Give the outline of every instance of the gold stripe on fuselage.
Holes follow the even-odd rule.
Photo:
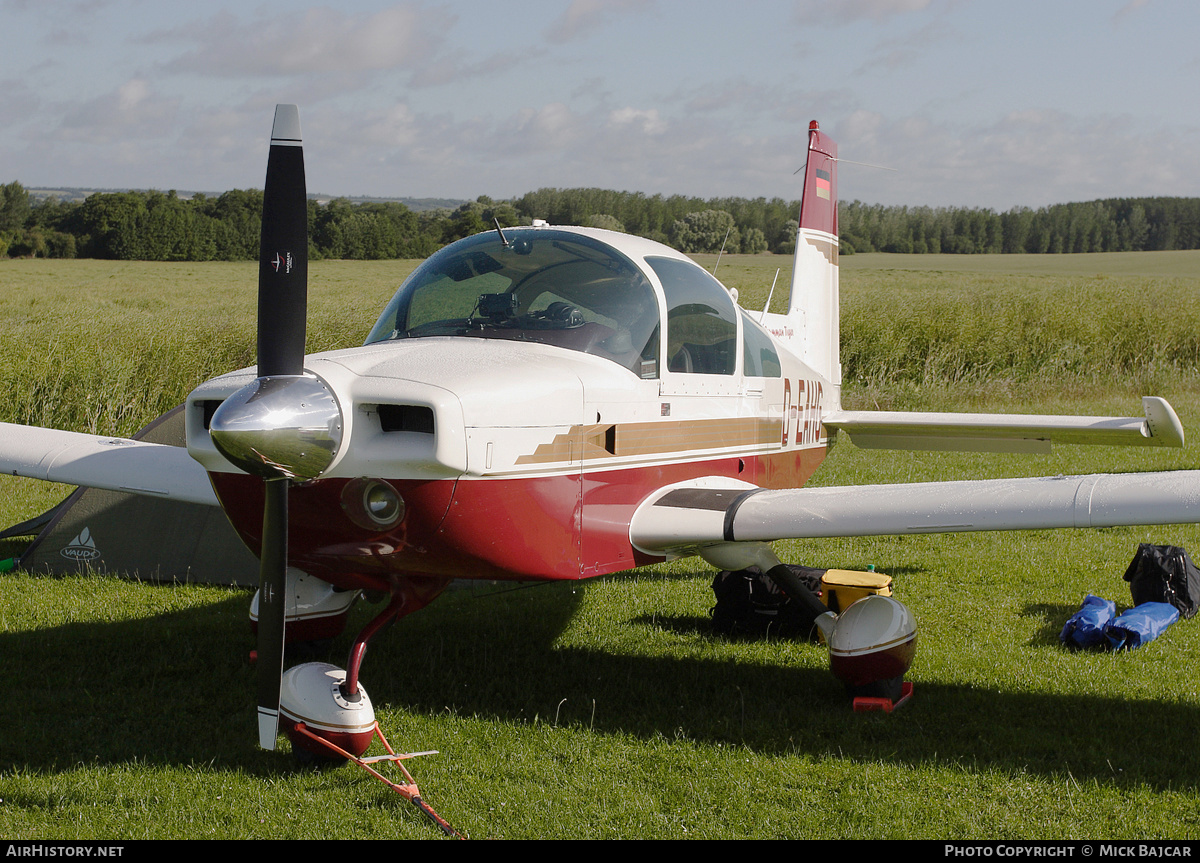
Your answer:
[[[636,456],[778,444],[782,434],[782,420],[757,417],[660,422],[577,425],[556,436],[551,442],[539,445],[534,452],[517,458],[516,465],[544,464],[579,460],[610,459]]]

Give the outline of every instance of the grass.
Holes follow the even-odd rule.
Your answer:
[[[218,373],[254,364],[257,263],[183,263],[27,260],[3,260],[0,271],[5,291],[0,295],[0,320],[5,324],[5,337],[0,343],[0,390],[5,393],[0,419],[105,434],[129,434],[178,403],[199,383]],[[381,308],[417,262],[393,261],[372,264],[332,261],[314,265],[311,285],[308,348],[310,352],[362,343]]]
[[[372,643],[363,675],[388,738],[401,749],[441,751],[409,763],[427,799],[452,824],[475,838],[1197,838],[1200,833],[1200,772],[1191,737],[1200,715],[1200,687],[1191,671],[1200,658],[1200,629],[1188,620],[1138,651],[1107,655],[1064,651],[1056,633],[1088,591],[1129,604],[1122,572],[1141,541],[1200,547],[1200,527],[1181,527],[867,538],[779,543],[786,561],[887,571],[921,626],[912,702],[894,715],[852,713],[817,645],[784,639],[724,640],[709,633],[710,572],[693,559],[584,583],[454,591]],[[432,838],[439,834],[410,807],[356,769],[308,771],[255,747],[246,592],[232,588],[155,584],[89,575],[51,579],[17,572],[0,576],[0,670],[11,685],[0,728],[0,838]],[[246,363],[253,266],[14,262],[0,264],[0,313],[9,324],[0,349],[9,419],[128,432],[213,370]],[[962,262],[921,260],[857,255],[843,259],[843,306],[849,318],[873,307],[878,330],[935,329],[952,318],[951,343],[996,305],[1027,309],[1049,330],[1082,326],[1077,310],[1153,295],[1155,309],[1133,303],[1139,314],[1167,317],[1172,307],[1194,328],[1195,278],[1151,259],[1097,280],[1077,261],[1016,259],[968,260],[989,271],[951,272]],[[1143,382],[1082,341],[1084,357],[1072,372],[993,362],[994,383],[913,372],[925,363],[919,354],[896,366],[902,403],[915,407],[1122,414],[1135,411]],[[830,484],[1197,467],[1196,444],[1174,451],[1062,447],[1044,456],[872,452],[842,441],[814,480]],[[407,265],[324,262],[314,265],[310,348],[358,342]],[[0,522],[13,523],[57,501],[62,487],[0,476]],[[1190,431],[1200,427],[1200,389],[1183,361],[1165,364],[1154,376]],[[725,257],[718,274],[762,304],[779,259]],[[890,301],[903,294],[934,296],[893,328]],[[869,406],[887,380],[848,385],[846,402]],[[93,386],[104,403],[82,412],[65,404]],[[342,664],[350,636],[340,637],[329,660]],[[363,625],[375,609],[360,603],[350,629]],[[1076,307],[1061,299],[1100,280]],[[53,363],[39,356],[44,344],[59,344]],[[1005,263],[1017,270],[1003,289]]]

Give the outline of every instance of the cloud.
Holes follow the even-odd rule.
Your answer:
[[[169,71],[228,76],[255,75],[262,76],[373,71],[392,69],[417,70],[435,55],[456,18],[446,10],[405,3],[368,15],[354,15],[330,8],[312,8],[284,22],[278,16],[244,20],[225,10],[203,20],[148,34],[141,40],[150,44],[177,41],[196,44],[195,48],[165,64]]]
[[[503,121],[496,128],[495,152],[528,155],[534,152],[570,150],[583,142],[587,135],[588,124],[583,116],[571,110],[565,103],[554,102],[537,109],[523,108]]]
[[[854,70],[853,75],[887,74],[904,67],[910,66],[928,56],[938,45],[963,39],[963,34],[939,19],[930,22],[911,32],[902,33],[881,39],[871,48],[867,60]]]
[[[414,70],[410,84],[414,87],[428,87],[444,85],[482,77],[497,77],[515,69],[534,67],[538,59],[546,55],[546,50],[536,47],[523,47],[517,50],[497,52],[474,61],[466,61],[463,56],[445,52]]]
[[[37,112],[40,106],[41,99],[24,78],[12,78],[10,79],[0,79],[0,116],[6,117],[6,123],[17,123],[33,117]]]
[[[1148,4],[1149,0],[1131,0],[1127,3],[1113,15],[1114,22],[1133,12],[1144,7]]]
[[[88,101],[66,106],[60,126],[54,136],[61,140],[98,144],[135,139],[140,141],[158,139],[173,133],[174,122],[180,105],[180,98],[160,96],[153,88],[149,80],[143,77],[134,77],[121,84],[113,91]]]
[[[762,118],[769,116],[787,125],[804,129],[810,119],[842,115],[858,101],[853,92],[845,87],[826,89],[805,88],[777,80],[766,84],[739,76],[677,90],[666,101],[671,104],[679,104],[686,115],[724,116],[733,121],[763,126]]]
[[[1113,197],[1194,194],[1197,187],[1191,167],[1198,140],[1171,131],[1138,129],[1128,116],[1113,114],[1078,116],[1059,110],[1029,109],[1009,113],[993,123],[972,127],[938,123],[919,115],[890,119],[876,112],[857,111],[836,124],[833,134],[843,158],[896,168],[894,173],[843,164],[838,181],[843,197],[887,204],[950,206],[984,206],[1003,211],[1016,206],[1036,206]]]
[[[206,19],[146,34],[139,41],[146,44],[185,43],[195,47],[161,65],[166,72],[235,79],[247,77],[303,77],[306,81],[305,104],[363,88],[383,73],[399,71],[407,74],[407,86],[417,88],[440,86],[481,77],[495,77],[535,62],[547,52],[536,46],[507,47],[491,54],[455,47],[449,38],[458,18],[447,10],[408,1],[373,14],[352,14],[320,6],[297,14],[294,19],[281,23],[279,15],[245,19],[225,9]]]
[[[134,75],[101,94],[87,98],[55,102],[43,101],[42,110],[0,136],[0,157],[11,172],[25,180],[51,185],[75,185],[87,187],[133,187],[188,188],[187,181],[200,176],[186,150],[189,143],[181,138],[178,122],[182,114],[180,98],[162,94],[148,77]]]
[[[700,195],[754,195],[761,189],[782,196],[798,196],[800,181],[792,176],[800,157],[794,137],[749,136],[727,131],[738,124],[714,123],[712,119],[670,115],[659,109],[639,105],[595,106],[584,111],[563,102],[552,101],[515,110],[499,116],[457,119],[449,112],[423,112],[403,103],[355,117],[330,103],[310,112],[304,119],[311,190],[342,194],[355,193],[472,198],[484,193],[500,199],[547,186],[628,189],[649,193]]]
[[[567,10],[546,29],[546,37],[553,41],[564,41],[586,37],[592,31],[605,25],[615,16],[643,10],[649,8],[654,0],[573,0]]]
[[[894,16],[923,10],[931,6],[935,0],[796,0],[793,13],[796,20],[803,24],[818,24],[841,25],[863,20],[880,21]]]
[[[637,126],[645,134],[658,136],[667,130],[667,125],[661,117],[658,109],[637,109],[630,107],[625,107],[611,112],[609,116],[610,122],[616,126]]]
[[[686,100],[686,109],[693,113],[706,113],[730,110],[745,111],[753,114],[785,104],[788,100],[780,98],[778,84],[766,84],[750,81],[743,77],[719,82],[713,82],[691,90],[681,97]]]

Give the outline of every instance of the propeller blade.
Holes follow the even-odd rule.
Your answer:
[[[262,544],[260,559],[260,586],[258,606],[258,645],[257,654],[258,676],[258,723],[260,747],[274,750],[277,736],[281,677],[283,673],[288,529],[288,492],[290,480],[283,478],[264,481],[265,493]]]
[[[305,174],[298,109],[296,105],[277,105],[275,114],[265,183],[260,252],[257,349],[259,377],[303,374],[307,296],[308,215]]]
[[[298,108],[294,105],[278,105],[275,113],[264,192],[260,254],[257,346],[259,379],[284,375],[303,375],[306,330],[308,223],[306,187]],[[278,727],[279,701],[284,658],[284,640],[288,554],[288,478],[281,476],[264,479],[264,509],[261,553],[258,634],[258,721],[260,746],[274,750]]]

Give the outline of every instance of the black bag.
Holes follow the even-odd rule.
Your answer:
[[[1200,571],[1190,559],[1185,549],[1173,546],[1158,546],[1146,543],[1141,543],[1123,578],[1129,582],[1134,606],[1146,602],[1164,602],[1172,604],[1184,619],[1194,617],[1200,600]]]
[[[741,571],[721,571],[715,577],[712,584],[717,604],[710,610],[714,629],[719,634],[758,637],[770,635],[816,638],[815,617],[811,612],[794,602],[767,576],[755,566]],[[813,593],[819,595],[821,588],[820,578],[827,570],[788,564],[789,569],[798,576]]]

